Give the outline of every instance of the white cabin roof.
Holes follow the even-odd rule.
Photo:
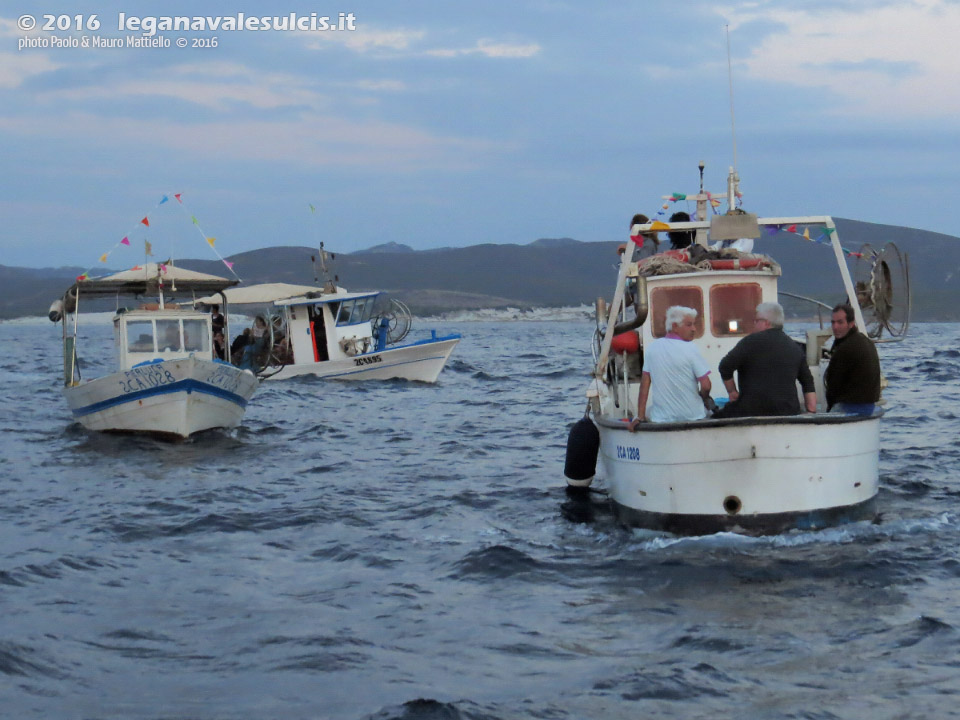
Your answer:
[[[254,285],[233,287],[225,291],[225,295],[229,304],[233,305],[252,304],[269,304],[289,298],[305,296],[309,293],[318,293],[322,292],[319,287],[284,283],[263,283]],[[199,298],[197,302],[208,304],[219,304],[221,300],[218,295]]]

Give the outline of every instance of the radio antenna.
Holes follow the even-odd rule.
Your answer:
[[[729,24],[725,26],[726,30],[728,69],[728,76],[730,105],[731,123],[733,150],[733,165],[735,171],[737,167],[737,151],[735,125],[734,103],[732,79],[732,68],[730,44]]]

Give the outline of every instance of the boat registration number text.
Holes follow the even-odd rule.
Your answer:
[[[237,369],[232,367],[217,366],[206,376],[206,382],[229,392],[236,392],[240,386],[243,375],[243,371]]]
[[[176,378],[166,369],[154,367],[146,367],[129,370],[124,373],[124,378],[118,381],[125,394],[158,387],[176,382]]]
[[[634,447],[628,447],[617,445],[616,449],[617,459],[620,459],[636,461],[640,461],[640,452],[638,448]]]
[[[380,355],[374,355],[370,356],[367,356],[355,358],[353,359],[355,366],[360,366],[374,364],[382,362],[382,359]]]

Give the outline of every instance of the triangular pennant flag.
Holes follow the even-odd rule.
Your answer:
[[[315,213],[315,208],[313,204],[308,204],[309,207],[312,213]]]
[[[223,261],[226,266],[231,269],[234,267],[234,263],[226,260]]]
[[[644,240],[642,235],[636,234],[638,235],[631,235],[630,238],[639,248],[643,247]]]
[[[88,278],[88,274],[87,273],[83,273],[83,274],[76,277],[76,281],[78,282],[82,282]]]
[[[167,265],[161,263],[159,266],[160,271],[164,274],[168,273],[167,272]]]
[[[833,233],[835,232],[835,228],[831,228],[825,227],[823,231],[826,235],[828,237]]]
[[[212,237],[205,238],[211,247],[214,247],[216,238]]]
[[[685,200],[687,196],[685,194],[679,193],[673,193],[670,199],[672,201],[674,201]]]
[[[182,204],[182,202],[181,197],[182,193],[178,193],[173,196],[177,199],[178,203]]]
[[[804,239],[809,241],[810,237],[809,228],[805,228],[803,235]]]
[[[669,209],[669,204],[664,203],[666,204],[662,205],[662,209],[665,210]]]
[[[130,245],[130,241],[129,241],[128,237],[124,237],[120,242],[120,244],[128,246]]]
[[[191,215],[191,220],[193,224],[198,225],[199,225],[198,221],[195,216]]]
[[[721,205],[721,201],[720,200],[711,198],[710,200],[712,207],[717,207]]]
[[[159,205],[161,205],[169,201],[167,200],[169,199],[167,195],[163,195],[162,199],[161,200],[158,204]]]
[[[100,262],[105,263],[107,262],[107,258],[108,254],[106,253],[105,253],[99,258]]]
[[[797,231],[797,226],[794,224],[786,228],[786,231],[792,233],[796,233]]]
[[[655,221],[651,224],[650,229],[652,231],[669,230],[670,226],[667,224],[660,221]]]
[[[150,242],[149,241],[145,241],[145,254],[148,256],[152,256],[152,246]]]
[[[149,226],[149,224],[148,217],[145,216],[140,222],[146,226],[150,227]]]

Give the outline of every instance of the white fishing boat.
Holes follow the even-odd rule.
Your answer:
[[[736,207],[739,179],[731,168],[726,197],[729,212],[708,217],[716,196],[702,191],[684,198],[697,203],[694,221],[635,225],[632,236],[664,230],[695,232],[695,241],[687,251],[665,251],[638,262],[625,251],[610,308],[599,300],[595,368],[587,391],[587,415],[570,431],[565,472],[570,488],[589,488],[598,469],[617,518],[626,525],[690,535],[727,531],[764,534],[795,528],[816,528],[875,517],[878,480],[881,410],[870,416],[827,413],[822,379],[829,328],[809,329],[801,340],[817,391],[817,412],[785,417],[744,417],[673,423],[642,422],[631,432],[630,420],[637,415],[643,348],[666,334],[665,315],[669,306],[680,305],[698,310],[695,343],[712,370],[714,400],[721,405],[728,399],[717,370],[720,361],[740,339],[752,332],[757,304],[778,301],[779,265],[767,257],[733,250],[707,251],[725,240],[759,238],[762,229],[785,230],[832,246],[837,281],[854,310],[857,326],[878,341],[884,331],[902,340],[908,323],[892,320],[892,308],[909,304],[908,268],[893,245],[878,253],[865,248],[866,273],[860,283],[851,276],[833,218],[826,216],[756,218]],[[624,306],[625,295],[634,298],[631,313]],[[632,334],[639,347],[620,341]]]
[[[215,358],[211,315],[191,308],[197,293],[220,292],[223,306],[227,307],[222,292],[237,281],[154,263],[148,264],[98,279],[80,279],[50,308],[50,320],[63,322],[64,376],[63,392],[74,418],[90,431],[142,433],[181,439],[207,429],[236,427],[241,422],[247,403],[259,384],[255,374]],[[118,371],[99,378],[82,378],[77,343],[80,308],[106,298],[115,298],[114,337]],[[129,309],[120,302],[135,298],[136,306]],[[184,305],[171,302],[184,297],[190,300]]]
[[[410,311],[397,300],[386,301],[381,292],[350,292],[330,282],[321,287],[275,283],[233,288],[226,291],[225,295],[233,307],[251,308],[255,314],[253,333],[260,326],[264,332],[254,345],[247,345],[241,364],[254,370],[262,379],[279,380],[304,375],[341,380],[371,380],[400,379],[435,383],[460,337],[459,333],[439,337],[433,330],[429,337],[404,343],[408,336],[412,322]],[[216,302],[211,296],[200,302]]]

